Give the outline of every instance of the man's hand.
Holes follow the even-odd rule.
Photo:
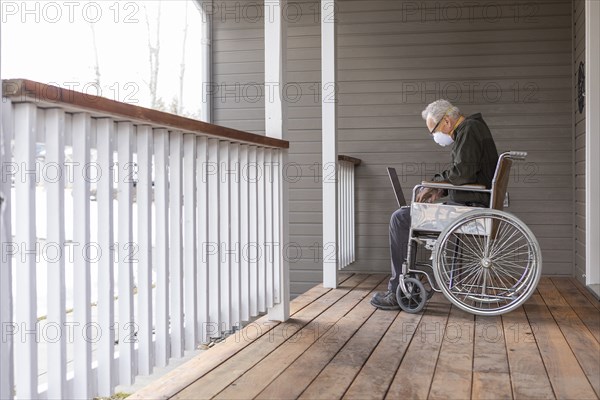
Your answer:
[[[416,198],[416,202],[423,203],[431,203],[437,200],[443,196],[443,189],[431,188],[422,188],[417,194]]]

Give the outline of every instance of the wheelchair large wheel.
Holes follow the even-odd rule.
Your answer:
[[[461,309],[477,315],[500,315],[517,308],[528,299],[535,290],[541,275],[542,258],[539,244],[530,229],[521,221],[513,215],[506,212],[490,209],[481,209],[468,212],[457,218],[440,234],[434,249],[434,272],[436,280],[445,296],[454,304]]]

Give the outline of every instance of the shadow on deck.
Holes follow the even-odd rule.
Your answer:
[[[436,294],[420,314],[375,310],[369,303],[372,291],[386,289],[387,277],[383,275],[345,275],[338,289],[332,290],[317,286],[291,302],[292,319],[278,325],[262,318],[138,392],[129,398],[221,399],[282,399],[301,398],[314,399],[449,398],[462,399],[538,398],[597,399],[600,395],[600,303],[572,278],[542,278],[536,294],[522,307],[501,317],[476,317],[454,307],[440,294]]]

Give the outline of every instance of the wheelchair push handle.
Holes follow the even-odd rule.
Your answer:
[[[523,151],[510,151],[509,153],[509,157],[516,160],[524,160],[527,156],[528,153]]]

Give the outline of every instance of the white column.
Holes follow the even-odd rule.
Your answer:
[[[265,89],[269,94],[265,102],[265,127],[267,136],[285,140],[287,133],[287,104],[284,97],[284,88],[287,81],[287,22],[283,13],[288,0],[265,0],[264,5],[265,35]],[[279,268],[279,273],[274,274],[280,281],[274,284],[281,289],[275,296],[281,301],[269,309],[269,319],[282,321],[289,318],[289,263],[283,253],[284,245],[289,242],[288,191],[287,183],[284,178],[278,188],[279,192],[274,194],[274,199],[279,199],[281,206],[274,210],[279,214],[272,219],[280,225],[274,227],[276,235],[273,240],[278,261],[275,265]],[[280,164],[274,172],[280,174],[286,164]],[[287,150],[284,157],[277,162],[287,162]]]
[[[13,322],[12,285],[12,257],[0,257],[0,322],[4,327]],[[0,340],[0,399],[13,399],[14,378],[13,367],[14,360],[13,347],[13,338],[8,334],[5,340]],[[2,254],[6,254],[8,245],[12,240],[11,207],[11,179],[0,179],[0,193],[2,197],[2,203],[0,207],[0,243]],[[0,105],[1,121],[0,130],[0,154],[2,163],[10,163],[12,158],[10,145],[12,138],[13,127],[12,118],[12,105],[10,99]],[[3,177],[5,172],[3,164],[2,169]]]
[[[600,249],[598,245],[600,241],[600,210],[597,206],[597,201],[600,196],[600,160],[597,156],[600,152],[600,116],[598,112],[600,105],[600,3],[596,0],[586,0],[585,8],[586,52],[586,71],[585,75],[586,83],[585,93],[586,123],[586,285],[600,285]]]
[[[337,107],[336,76],[336,43],[335,0],[321,0],[321,45],[322,67],[322,160],[323,166],[322,171],[323,193],[323,286],[329,288],[335,288],[337,284],[337,248],[338,244],[337,231],[338,224],[337,219],[338,214],[336,173],[337,167]],[[331,252],[332,245],[335,250]]]

